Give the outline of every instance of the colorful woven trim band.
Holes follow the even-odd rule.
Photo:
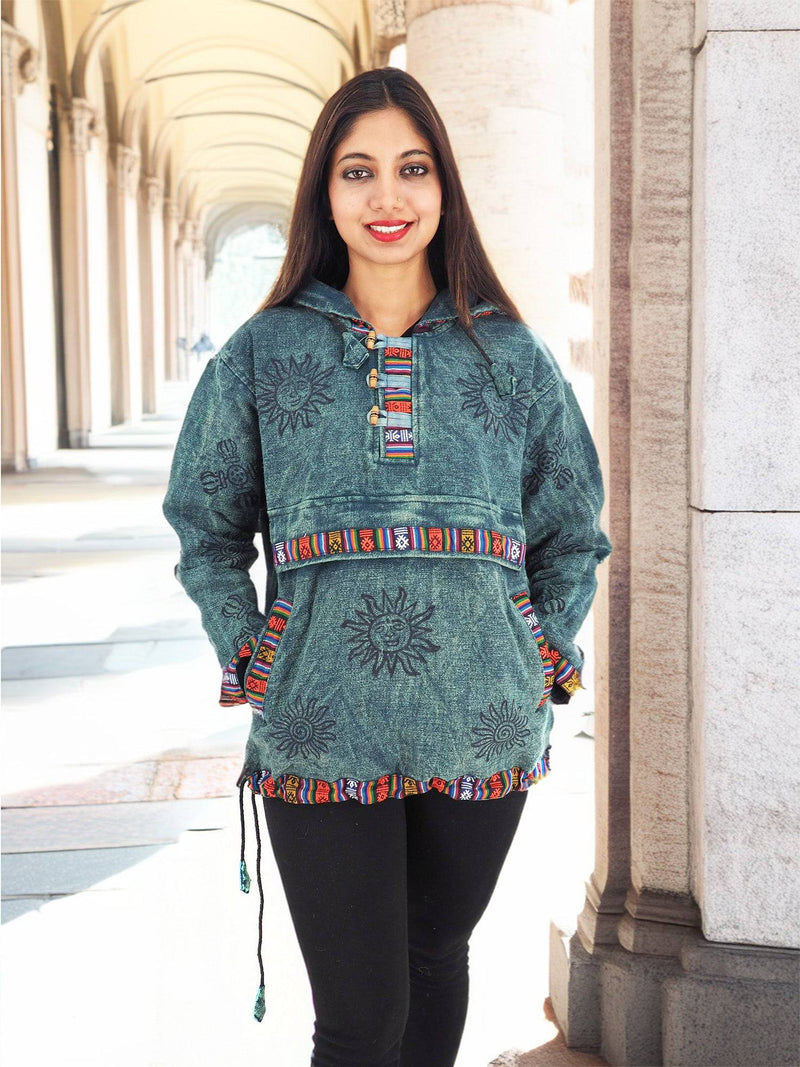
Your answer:
[[[221,690],[219,702],[221,706],[233,706],[248,702],[238,680],[237,666],[245,659],[249,659],[255,650],[257,642],[256,637],[251,637],[230,660],[227,665],[223,668]]]
[[[472,554],[506,560],[521,567],[525,557],[525,543],[497,531],[473,528],[444,528],[420,526],[397,526],[363,529],[348,529],[309,534],[273,544],[273,559],[276,566],[292,562],[341,554],[411,550]]]
[[[292,602],[281,598],[274,600],[266,628],[256,648],[252,665],[249,669],[245,682],[245,694],[249,703],[258,714],[262,714],[267,685],[278,645],[285,630],[292,608]]]
[[[562,657],[560,651],[549,647],[534,611],[528,593],[524,590],[511,595],[511,599],[524,618],[538,645],[545,677],[545,690],[539,705],[541,707],[549,697],[555,683],[571,694],[582,687],[578,671],[566,658]]]
[[[277,647],[291,612],[292,602],[279,598],[274,601],[266,628],[260,639],[250,636],[223,669],[219,704],[223,706],[232,706],[248,702],[261,714],[268,680]],[[246,681],[247,695],[240,687],[237,667],[245,660],[255,655],[256,659]]]
[[[339,802],[355,800],[363,804],[374,804],[390,798],[399,799],[432,791],[437,791],[458,800],[476,800],[497,799],[513,791],[524,791],[543,779],[550,770],[549,747],[537,764],[530,770],[524,771],[517,767],[498,772],[488,777],[461,776],[452,780],[433,778],[423,781],[396,774],[386,775],[371,781],[360,781],[353,779],[342,779],[332,783],[316,779],[285,775],[275,779],[268,771],[258,772],[247,777],[243,780],[253,792],[269,797],[276,797],[289,803],[302,804]]]
[[[384,389],[384,408],[387,414],[387,422],[383,429],[386,458],[414,459],[413,429],[406,426],[403,419],[396,417],[401,414],[408,418],[412,416],[412,397],[410,384],[412,369],[412,349],[398,347],[386,347],[384,354],[384,365],[387,383]],[[393,379],[398,384],[391,384]]]

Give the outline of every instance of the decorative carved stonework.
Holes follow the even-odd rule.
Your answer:
[[[165,197],[163,202],[165,218],[174,223],[177,223],[180,217],[180,209],[178,203],[173,199]]]
[[[205,254],[205,243],[202,236],[196,236],[193,241],[192,246],[194,254],[199,258],[204,258]]]
[[[137,151],[123,144],[116,144],[116,182],[118,189],[123,190],[131,195],[135,195],[137,186],[140,157]]]
[[[405,14],[406,0],[372,0],[372,20],[375,36],[391,40],[404,37],[406,32],[406,21]]]
[[[8,23],[2,22],[3,71],[6,79],[6,89],[15,95],[19,95],[27,85],[36,81],[39,73],[40,56],[38,51],[26,37]]]
[[[405,40],[407,27],[406,12],[406,0],[371,0],[373,32],[372,51],[373,66],[379,67],[387,65],[391,50]]]
[[[459,7],[470,6],[485,3],[487,0],[403,0],[406,26],[410,25],[415,19],[436,10],[444,9],[450,7]],[[504,7],[523,7],[541,11],[548,14],[552,14],[555,6],[554,0],[501,0]]]
[[[162,203],[163,191],[163,182],[159,177],[149,176],[144,181],[147,209],[149,213],[154,214],[158,211]]]
[[[186,219],[180,223],[179,234],[179,241],[186,244],[187,248],[191,247],[197,235],[197,226],[194,220]]]
[[[96,112],[86,99],[78,98],[73,98],[67,113],[70,137],[70,145],[74,154],[85,154],[90,148],[92,136],[96,135],[97,130],[96,123]]]

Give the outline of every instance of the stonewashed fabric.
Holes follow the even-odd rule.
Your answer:
[[[542,339],[485,302],[470,308],[479,349],[459,325],[449,291],[442,290],[405,338],[384,337],[361,319],[345,294],[313,279],[293,305],[259,312],[240,327],[207,366],[195,390],[178,440],[164,510],[182,545],[176,575],[197,605],[222,668],[220,704],[250,703],[253,715],[239,786],[293,803],[376,802],[436,788],[458,799],[490,799],[531,785],[546,773],[554,703],[565,702],[579,685],[583,656],[574,639],[594,596],[596,566],[611,550],[598,521],[604,495],[596,452],[571,388]],[[260,533],[268,564],[263,609],[249,574]]]

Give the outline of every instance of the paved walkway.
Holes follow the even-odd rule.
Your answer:
[[[3,478],[3,942],[4,972],[0,1058],[5,1067],[55,1062],[64,1067],[222,1067],[249,1059],[282,1067],[307,1067],[312,1014],[306,979],[274,863],[265,848],[267,1016],[259,1026],[250,1015],[257,984],[256,944],[257,896],[238,893],[238,810],[235,786],[249,720],[248,710],[217,707],[218,669],[193,607],[172,576],[177,544],[159,511],[185,390],[175,387],[168,398],[172,413],[96,438],[90,450],[57,453],[35,471]],[[471,1006],[458,1067],[533,1067],[603,1063],[600,1059],[568,1051],[546,1015],[548,920],[575,921],[592,861],[591,741],[584,733],[586,698],[560,710],[553,748],[554,773],[532,793],[495,896],[472,941]]]

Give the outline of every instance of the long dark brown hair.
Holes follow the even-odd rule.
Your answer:
[[[523,321],[518,310],[502,286],[484,250],[464,192],[454,155],[442,119],[422,86],[409,74],[397,68],[385,67],[365,71],[346,82],[325,104],[312,132],[301,173],[289,230],[287,252],[274,286],[257,311],[289,304],[312,277],[340,290],[346,282],[349,269],[348,251],[331,218],[327,187],[332,155],[361,115],[394,107],[404,111],[421,135],[431,144],[442,188],[443,217],[428,247],[429,265],[436,289],[449,288],[460,322],[474,338],[469,310],[469,300],[487,300],[516,321]]]

